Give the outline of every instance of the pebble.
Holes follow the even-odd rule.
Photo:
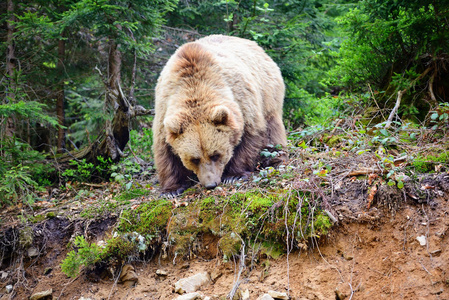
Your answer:
[[[13,289],[13,285],[8,285],[4,288],[6,288],[6,292],[8,293],[11,293]]]
[[[159,276],[168,276],[168,272],[164,270],[158,269],[157,271],[156,269],[156,274]]]
[[[269,294],[265,294],[261,296],[256,300],[274,300],[273,297],[272,298]]]
[[[349,298],[351,294],[351,289],[348,283],[340,283],[336,288],[335,292],[338,297],[338,299],[344,300],[345,299],[349,299]]]
[[[250,294],[248,289],[245,289],[247,290],[241,292],[241,300],[249,300],[250,298]]]
[[[287,294],[288,293],[283,292],[279,292],[271,290],[269,290],[268,293],[272,298],[277,299],[284,300],[288,300],[289,298]]]
[[[211,277],[212,282],[214,283],[216,282],[218,278],[219,278],[224,274],[218,269],[214,269],[211,273],[210,277]]]
[[[422,236],[419,236],[416,238],[420,244],[421,246],[425,246],[427,242],[426,241],[426,237],[424,235],[420,235]]]
[[[120,282],[122,282],[125,286],[129,287],[134,285],[138,280],[138,277],[133,266],[128,264],[123,266],[122,271],[120,277]]]
[[[181,279],[175,283],[175,292],[181,294],[188,293],[192,293],[196,291],[202,286],[209,282],[210,278],[208,273],[206,272],[202,272],[189,277]]]
[[[51,299],[52,293],[53,293],[52,289],[50,289],[45,291],[44,291],[33,294],[30,298],[30,300],[37,300],[49,298]]]
[[[439,256],[442,252],[442,250],[440,249],[436,249],[438,250],[435,250],[429,253],[432,255],[435,256]]]
[[[1,280],[3,280],[7,278],[8,276],[8,272],[2,271],[0,271],[0,276]]]
[[[39,253],[38,249],[34,247],[30,247],[29,249],[28,247],[27,253],[29,257],[36,257],[40,254]]]

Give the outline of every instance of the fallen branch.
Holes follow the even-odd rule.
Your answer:
[[[394,116],[398,110],[400,105],[403,94],[406,92],[406,89],[398,91],[398,96],[396,102],[396,103],[388,118],[388,119],[384,128],[387,129],[391,126],[391,122],[392,122]]]
[[[350,171],[346,176],[347,177],[357,176],[361,175],[378,174],[383,174],[385,170],[380,170],[382,169],[376,167],[370,168],[364,167],[354,171]]]
[[[382,119],[385,119],[385,115],[384,117],[382,110],[378,104],[376,100],[373,92],[371,88],[370,84],[368,84],[369,89],[371,93],[373,99],[377,107],[378,108],[380,113],[382,117]]]
[[[431,99],[434,103],[438,103],[437,102],[433,89],[433,84],[436,72],[436,69],[435,71],[432,75],[429,81],[429,92]]]

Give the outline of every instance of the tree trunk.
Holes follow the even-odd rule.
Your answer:
[[[98,155],[104,158],[109,158],[116,163],[124,156],[123,151],[129,139],[129,126],[131,118],[138,115],[144,115],[153,113],[152,110],[147,110],[141,106],[137,105],[132,105],[124,95],[120,85],[121,54],[115,41],[111,41],[110,46],[108,66],[108,80],[106,83],[106,88],[105,107],[112,109],[114,114],[112,122],[107,121],[104,132],[98,137],[96,141],[89,146],[77,152],[68,154],[61,158],[60,162],[66,162],[72,159],[86,159],[86,161],[96,163]]]
[[[65,138],[66,132],[64,127],[65,121],[65,117],[64,104],[65,100],[64,81],[64,68],[65,46],[65,40],[60,39],[58,43],[58,62],[57,67],[59,71],[59,81],[57,94],[56,107],[57,116],[60,127],[58,128],[57,151],[59,153],[63,153],[65,150]]]
[[[16,90],[15,71],[16,67],[15,50],[15,46],[13,34],[15,29],[13,23],[15,21],[14,10],[14,4],[13,0],[7,0],[7,11],[8,15],[7,26],[7,39],[6,62],[6,72],[8,76],[8,84],[6,94],[5,103],[14,102],[16,97]],[[12,137],[15,132],[15,123],[12,116],[6,119],[6,125],[3,133],[5,136]]]

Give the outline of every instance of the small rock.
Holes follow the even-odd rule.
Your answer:
[[[353,260],[354,257],[352,255],[345,253],[343,253],[343,255],[344,259],[349,261]]]
[[[11,293],[13,289],[13,285],[7,285],[5,288],[7,293]]]
[[[173,300],[194,300],[203,299],[204,297],[203,295],[197,292],[193,292],[195,293],[189,293],[179,296]]]
[[[192,293],[199,289],[202,285],[206,284],[209,280],[209,275],[207,272],[203,272],[189,277],[188,278],[184,278],[175,283],[175,292],[181,294],[188,293]]]
[[[48,299],[52,299],[52,289],[50,289],[45,291],[44,291],[33,294],[30,298],[30,300],[39,300]]]
[[[120,282],[122,282],[125,286],[129,287],[134,285],[138,280],[138,277],[133,266],[128,264],[123,266],[122,271],[120,277]]]
[[[190,264],[188,263],[184,263],[181,267],[181,269],[189,269],[190,268]]]
[[[27,253],[29,257],[36,257],[40,254],[39,253],[38,249],[34,247],[30,247],[29,249],[28,247]]]
[[[271,297],[275,299],[288,300],[289,298],[287,294],[287,293],[284,292],[284,293],[271,290],[269,290],[268,293]]]
[[[269,294],[265,294],[263,295],[256,299],[259,300],[274,300]]]
[[[90,298],[86,298],[82,297],[77,300],[93,300]]]
[[[421,246],[425,246],[427,242],[426,241],[426,237],[424,235],[420,235],[422,236],[419,236],[416,238],[420,244]]]
[[[164,270],[159,269],[157,270],[156,271],[156,275],[161,276],[168,276],[168,272]]]
[[[335,293],[337,297],[337,299],[341,300],[348,299],[351,294],[351,289],[348,283],[340,283],[336,288]]]
[[[248,289],[245,289],[247,290],[241,292],[241,300],[249,300],[250,298],[250,294]]]
[[[217,279],[221,277],[224,274],[218,269],[214,269],[211,273],[210,277],[211,277],[212,282],[215,283]]]
[[[3,280],[7,278],[8,276],[8,272],[2,271],[0,271],[0,279]]]
[[[441,256],[439,255],[443,252],[442,251],[441,249],[436,249],[438,250],[435,250],[429,253],[432,255],[435,256]]]

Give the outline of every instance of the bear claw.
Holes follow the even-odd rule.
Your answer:
[[[233,176],[225,178],[222,182],[225,184],[234,184],[238,182],[239,181],[244,181],[248,180],[248,176],[244,175],[242,176]]]
[[[164,192],[160,194],[160,197],[169,199],[173,199],[181,195],[185,190],[185,188],[180,188],[174,191],[170,191]]]

